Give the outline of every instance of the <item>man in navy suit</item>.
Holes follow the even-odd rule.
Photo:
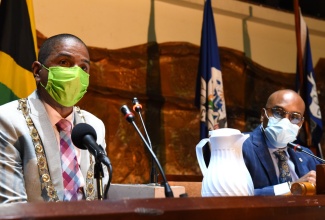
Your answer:
[[[316,165],[320,163],[312,157],[302,152],[296,152],[292,149],[287,147],[287,143],[295,141],[304,120],[305,105],[303,99],[295,92],[291,90],[279,90],[270,95],[265,106],[261,111],[261,126],[258,126],[254,131],[250,133],[250,137],[243,143],[243,154],[246,165],[251,175],[254,185],[254,195],[281,195],[289,193],[291,184],[295,182],[308,182],[314,184],[316,183]],[[276,155],[279,150],[284,152],[283,157],[285,159],[285,165],[279,164],[280,160]],[[308,148],[302,147],[306,151],[311,152]]]

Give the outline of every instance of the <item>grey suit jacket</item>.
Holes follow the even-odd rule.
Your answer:
[[[41,185],[36,156],[34,146],[24,117],[22,113],[18,108],[18,101],[13,101],[4,105],[0,106],[0,203],[17,202],[27,202],[44,201],[41,190]],[[53,185],[57,192],[59,198],[62,202],[63,196],[63,184],[61,166],[60,154],[56,137],[45,108],[38,96],[35,90],[28,98],[28,106],[30,110],[30,115],[42,141],[48,164],[49,170]],[[97,136],[97,142],[106,150],[105,135],[105,128],[103,122],[95,116],[88,112],[82,111],[86,121],[89,124],[96,130]],[[89,152],[82,149],[81,154],[80,168],[84,177],[86,177],[88,169],[90,165]],[[83,122],[80,116],[74,111],[74,124]],[[103,183],[106,183],[108,176],[106,167],[104,167],[104,176]],[[96,182],[93,183],[96,187]]]

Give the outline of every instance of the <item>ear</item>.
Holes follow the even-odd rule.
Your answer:
[[[36,61],[34,61],[32,65],[32,70],[34,77],[37,83],[38,82],[40,81],[40,73],[42,69],[42,66],[40,62]]]
[[[297,126],[299,126],[299,131],[300,131],[302,127],[304,122],[304,117],[300,123],[298,124],[301,124]]]
[[[264,128],[266,128],[268,123],[268,118],[265,111],[267,111],[263,108],[262,107],[261,112],[260,120]]]
[[[260,118],[260,122],[263,122],[264,118],[265,112],[264,108],[262,108],[260,114],[261,114]]]

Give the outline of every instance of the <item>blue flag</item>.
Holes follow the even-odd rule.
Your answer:
[[[219,128],[227,127],[226,110],[225,101],[223,91],[223,86],[221,69],[219,53],[212,7],[211,6],[211,0],[206,0],[205,2],[201,38],[200,57],[198,70],[196,91],[195,104],[200,110],[200,138],[208,138],[208,130],[213,130]]]
[[[319,148],[319,144],[321,140],[323,129],[321,112],[319,104],[317,90],[315,80],[316,82],[315,76],[312,59],[311,49],[310,46],[308,29],[300,13],[300,23],[301,31],[300,29],[302,58],[303,63],[302,68],[303,72],[301,77],[298,69],[296,76],[296,84],[297,90],[300,94],[304,100],[306,105],[306,120],[308,120],[309,125],[309,129],[311,137],[310,143],[306,144],[311,145],[317,148],[318,152],[317,151],[318,156],[322,156],[321,149]],[[304,88],[301,92],[300,90],[302,85],[303,89]],[[302,82],[300,81],[302,78]],[[303,83],[303,85],[300,84]]]

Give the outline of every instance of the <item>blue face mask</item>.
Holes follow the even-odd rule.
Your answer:
[[[294,124],[291,123],[287,118],[279,119],[272,117],[268,117],[268,124],[266,128],[264,130],[265,135],[268,142],[271,146],[269,147],[278,148],[282,148],[286,147],[288,143],[293,141],[296,140],[297,135],[300,128],[298,125]]]

